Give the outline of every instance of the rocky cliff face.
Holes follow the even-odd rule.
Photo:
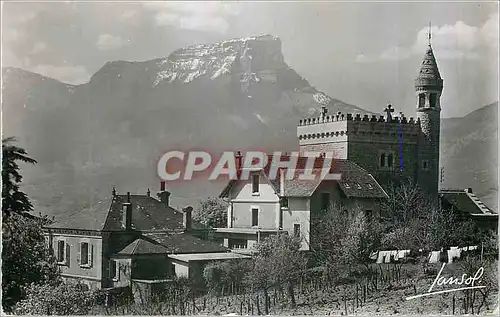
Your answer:
[[[119,191],[142,192],[148,187],[155,189],[158,185],[155,168],[157,158],[167,150],[197,148],[211,151],[256,149],[270,151],[278,150],[289,151],[297,147],[296,126],[300,118],[319,112],[321,105],[326,105],[332,111],[354,112],[361,109],[336,100],[317,90],[285,63],[279,38],[268,35],[260,36],[192,46],[176,50],[165,58],[141,62],[112,61],[107,63],[84,85],[71,86],[43,76],[14,68],[4,69],[4,135],[18,135],[20,142],[39,163],[36,167],[26,167],[27,190],[42,211],[44,206],[57,212],[64,212],[108,193],[114,184]],[[173,204],[184,205],[203,197],[217,195],[222,185],[192,184],[171,184]]]
[[[46,77],[15,68],[5,68],[3,74],[3,122],[4,136],[19,136],[20,144],[40,163],[35,166],[24,166],[25,189],[34,200],[37,210],[53,214],[66,213],[87,206],[97,199],[110,194],[113,185],[121,192],[145,193],[147,188],[157,189],[159,181],[156,174],[157,159],[167,150],[202,149],[217,153],[224,150],[240,150],[289,151],[297,149],[296,128],[299,119],[318,115],[322,104],[331,112],[367,112],[362,109],[332,98],[317,90],[285,63],[279,38],[268,35],[193,46],[177,50],[165,58],[141,62],[114,61],[107,63],[85,84],[76,86],[68,85]],[[225,183],[196,182],[169,184],[174,207],[195,204],[199,199],[217,195]]]

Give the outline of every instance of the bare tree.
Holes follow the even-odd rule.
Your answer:
[[[253,258],[252,269],[248,277],[250,283],[256,291],[263,291],[265,298],[265,313],[268,314],[269,304],[269,299],[268,292],[272,287],[281,289],[286,287],[291,305],[296,306],[294,288],[302,274],[305,272],[307,263],[304,255],[300,250],[301,242],[300,238],[283,233],[268,237],[262,241],[257,246],[257,255]]]

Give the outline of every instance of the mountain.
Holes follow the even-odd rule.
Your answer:
[[[444,181],[440,187],[447,188],[473,188],[474,192],[490,207],[498,210],[497,196],[498,192],[498,102],[485,106],[461,118],[450,118],[442,120],[441,131],[441,164],[444,168]]]
[[[31,196],[38,211],[56,215],[80,210],[98,199],[111,194],[112,187],[116,186],[118,192],[145,193],[148,187],[154,192],[158,187],[159,180],[156,173],[156,162],[165,151],[199,149],[215,153],[225,150],[238,150],[289,151],[297,149],[296,126],[300,119],[314,115],[324,105],[333,113],[370,113],[360,108],[330,97],[313,87],[284,61],[279,38],[266,35],[193,46],[177,50],[165,58],[139,62],[114,61],[107,63],[93,75],[88,83],[73,86],[24,70],[13,68],[3,68],[3,136],[19,136],[20,144],[40,163],[34,166],[23,166],[24,184],[23,189]],[[471,187],[480,195],[496,198],[497,108],[496,103],[476,111],[463,118],[444,119],[442,126],[442,162],[445,168],[445,187]],[[197,203],[200,199],[218,195],[225,182],[194,181],[169,183],[168,189],[172,192],[172,205],[179,207]]]
[[[200,149],[211,151],[256,149],[267,151],[289,151],[297,148],[296,125],[301,118],[313,115],[324,105],[332,112],[367,112],[362,109],[332,98],[317,90],[285,63],[279,38],[268,35],[260,36],[192,46],[174,51],[166,58],[140,62],[113,61],[107,63],[93,75],[88,83],[72,86],[40,75],[14,68],[3,68],[3,87],[4,135],[18,135],[20,142],[39,163],[35,167],[25,166],[25,189],[35,202],[38,210],[59,213],[80,208],[103,195],[109,195],[114,184],[118,191],[145,192],[147,187],[157,190],[159,180],[156,174],[156,160],[167,150]],[[171,184],[172,202],[180,206],[218,193],[224,184],[209,186],[202,182]]]

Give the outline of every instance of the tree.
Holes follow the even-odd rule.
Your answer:
[[[11,144],[15,139],[9,138],[4,140],[2,145],[3,155],[2,161],[3,165],[2,174],[2,209],[3,213],[2,230],[2,307],[8,312],[16,302],[26,297],[25,287],[32,283],[59,282],[59,270],[45,242],[42,227],[50,222],[46,217],[35,217],[29,213],[33,208],[26,194],[19,191],[19,183],[22,179],[16,160],[33,163],[36,161],[26,156],[25,150]]]
[[[193,219],[207,226],[212,228],[225,227],[227,226],[227,213],[228,203],[218,198],[207,198],[199,203],[198,208],[194,211]]]
[[[33,284],[27,287],[26,298],[15,305],[13,312],[20,315],[82,315],[89,314],[92,307],[96,304],[97,292],[89,290],[82,283],[72,283],[70,284],[60,283],[55,285],[47,284]]]
[[[19,184],[22,180],[22,176],[19,172],[19,166],[17,162],[18,161],[35,165],[36,161],[28,156],[25,150],[12,144],[14,142],[18,140],[14,137],[10,137],[2,140],[2,214],[4,219],[9,217],[13,212],[28,217],[34,217],[29,212],[33,210],[33,206],[25,193],[19,190]]]
[[[307,263],[304,254],[300,251],[301,243],[301,239],[284,233],[280,233],[266,238],[257,245],[257,253],[253,259],[248,281],[255,291],[263,291],[265,296],[265,313],[268,314],[269,304],[269,300],[268,291],[271,287],[280,288],[286,287],[291,304],[295,307],[295,303],[294,287],[297,283],[299,279],[306,270]]]
[[[361,208],[357,207],[351,208],[350,213],[343,205],[332,203],[326,211],[319,215],[311,227],[315,238],[312,247],[317,264],[325,266],[328,281],[334,276],[337,278],[346,278],[348,275],[357,270],[359,265],[362,265],[365,270],[370,260],[370,255],[379,249],[384,227],[375,219],[370,221],[366,218]]]
[[[474,241],[477,229],[472,220],[462,220],[453,210],[444,208],[427,198],[421,189],[416,185],[410,182],[406,182],[396,186],[391,186],[388,191],[389,198],[383,203],[382,208],[384,218],[384,222],[387,226],[387,232],[383,240],[384,248],[391,249],[405,249],[429,251],[444,248],[455,245],[465,245]]]

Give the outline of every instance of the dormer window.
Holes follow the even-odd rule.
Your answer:
[[[361,191],[362,188],[360,184],[358,183],[356,183],[357,190],[358,189],[360,189]]]
[[[344,183],[344,185],[346,189],[350,189],[350,187],[349,183]]]

